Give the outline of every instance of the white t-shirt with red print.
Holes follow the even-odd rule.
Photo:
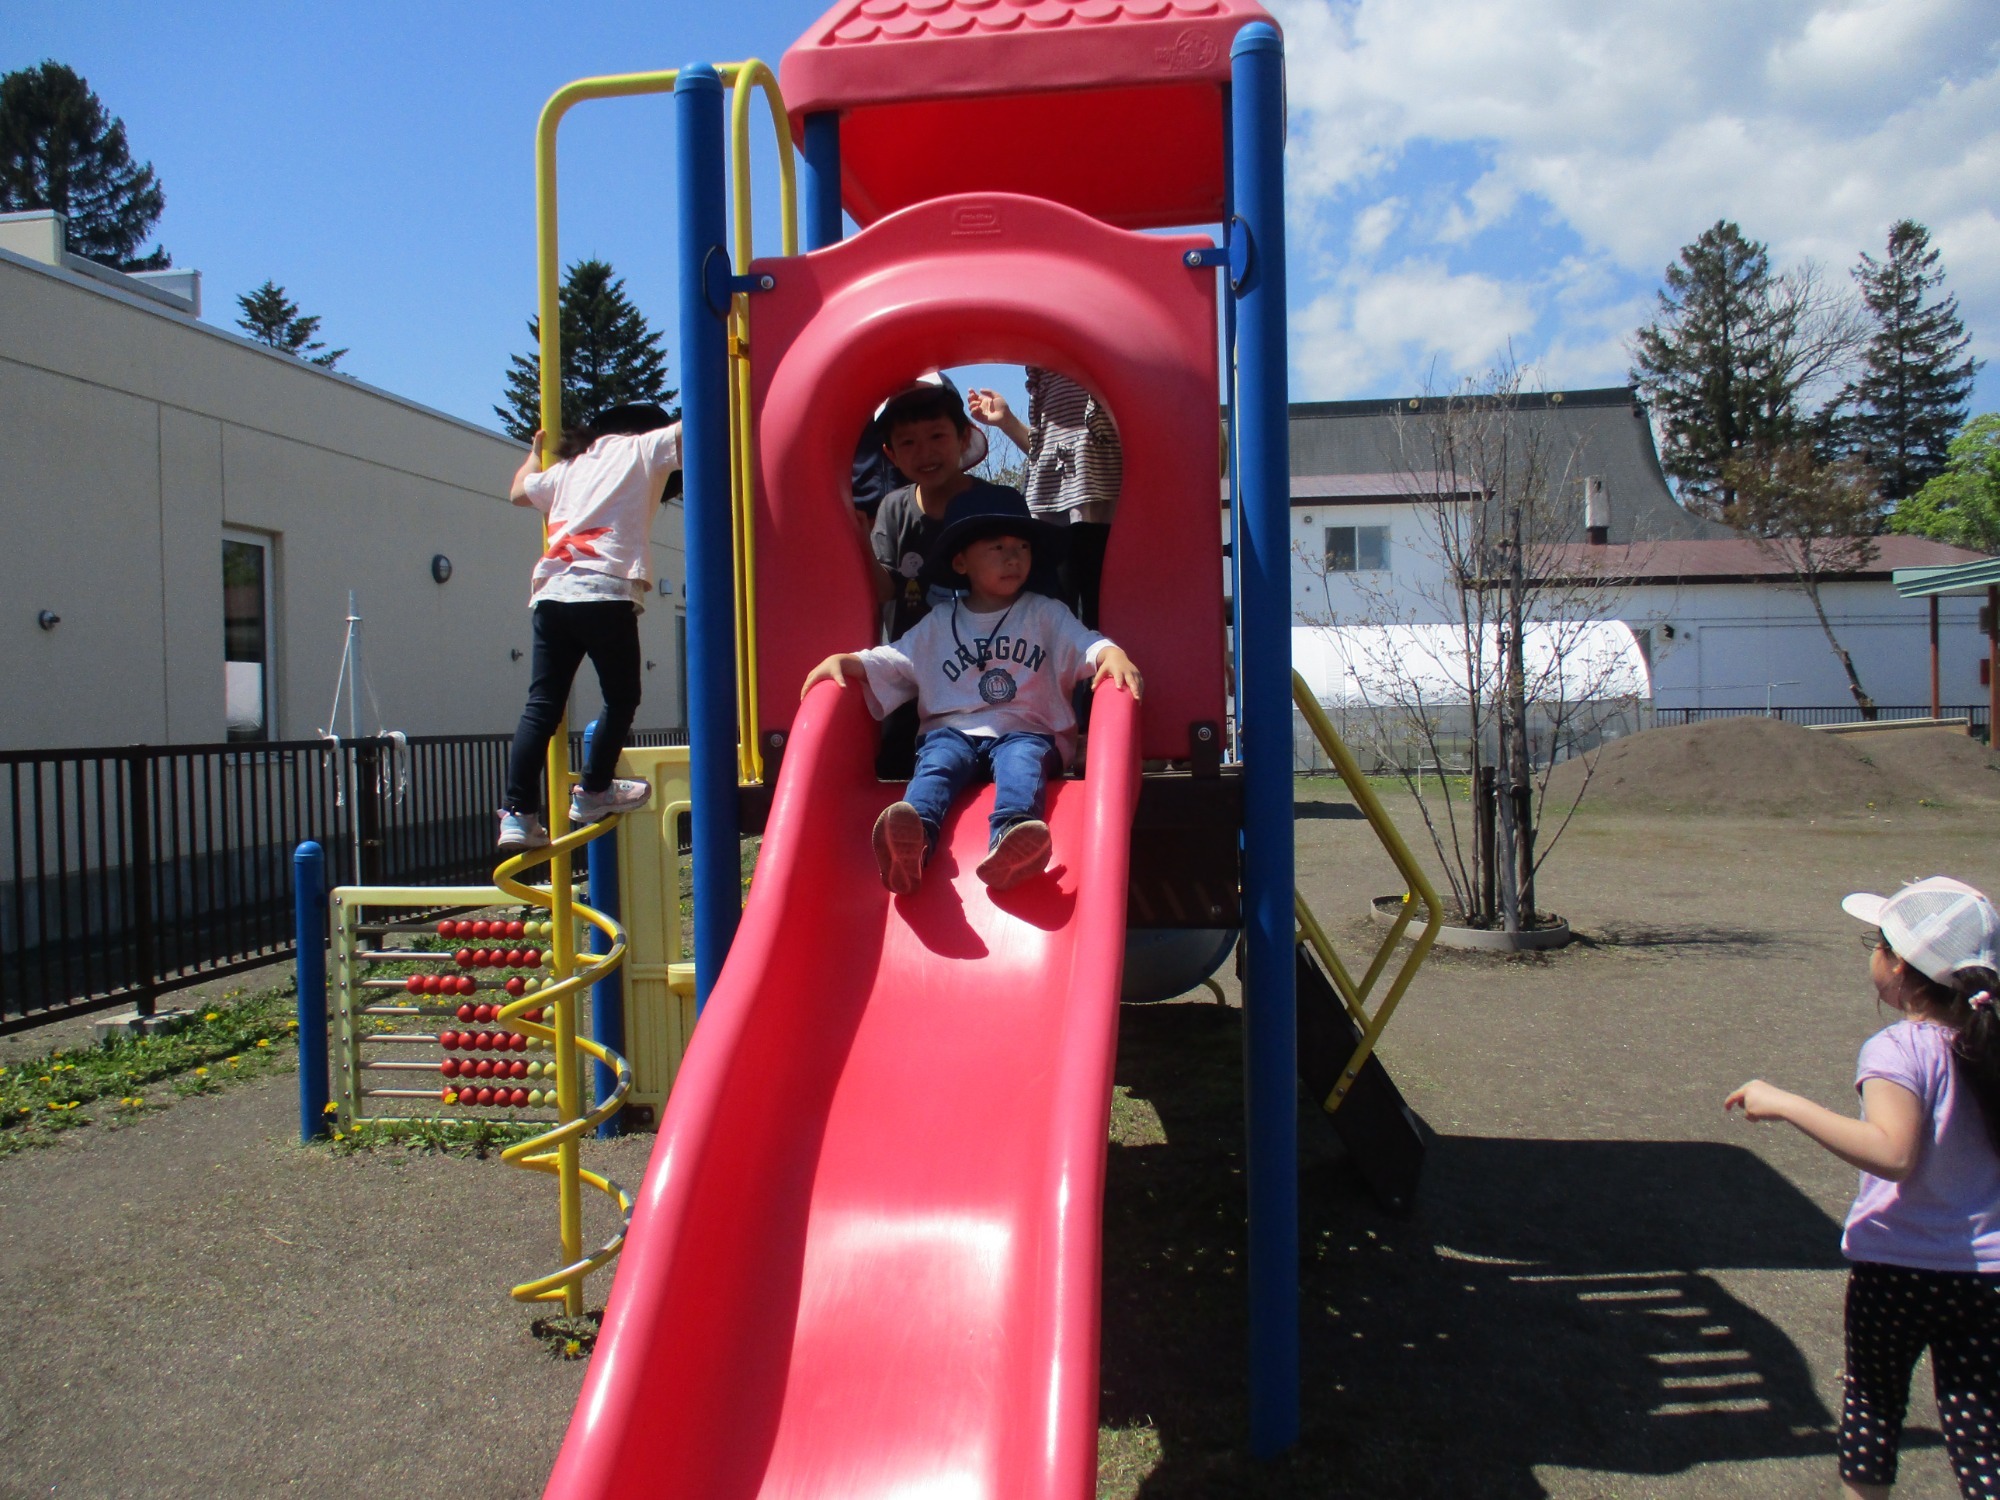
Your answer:
[[[669,476],[682,466],[681,425],[677,422],[644,434],[602,436],[584,452],[527,477],[522,487],[529,502],[548,519],[548,541],[531,577],[531,605],[550,597],[641,597],[650,582],[650,530]],[[585,582],[578,574],[601,575]]]

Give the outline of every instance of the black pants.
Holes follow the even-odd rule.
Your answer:
[[[1108,523],[1089,523],[1079,522],[1063,527],[1065,554],[1059,570],[1065,598],[1085,625],[1093,629],[1099,628],[1099,606],[1101,575],[1111,527]]]
[[[635,605],[622,601],[564,602],[544,601],[533,609],[533,652],[530,691],[510,749],[504,810],[529,812],[541,807],[540,783],[549,741],[563,713],[579,666],[587,656],[595,668],[604,702],[583,776],[584,789],[598,793],[608,787],[641,699],[640,648]]]
[[[1913,1368],[1926,1346],[1931,1350],[1935,1392],[1946,1447],[1964,1497],[2000,1497],[2000,1318],[2000,1274],[1940,1272],[1858,1261],[1852,1266],[1846,1294],[1846,1366],[1839,1443],[1841,1476],[1856,1483],[1887,1485],[1895,1483],[1899,1445]]]

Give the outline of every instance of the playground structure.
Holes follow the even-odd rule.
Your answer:
[[[1247,1046],[1251,1448],[1274,1454],[1298,1436],[1296,1080],[1300,1062],[1337,1125],[1400,1143],[1378,1173],[1391,1201],[1411,1187],[1422,1143],[1373,1049],[1437,926],[1439,906],[1355,770],[1349,785],[1411,884],[1403,916],[1357,983],[1292,888],[1281,40],[1253,0],[843,0],[784,59],[786,101],[760,61],[580,81],[550,98],[537,141],[545,429],[559,429],[555,137],[564,113],[582,100],[673,92],[676,111],[691,740],[684,801],[655,790],[652,831],[619,830],[623,918],[573,894],[573,854],[610,830],[562,826],[567,767],[550,760],[551,877],[531,888],[510,860],[488,891],[335,893],[356,961],[407,950],[359,948],[366,906],[514,900],[550,914],[550,983],[502,1001],[487,1025],[551,1045],[557,1081],[553,1128],[513,1156],[559,1177],[565,1267],[515,1290],[580,1309],[582,1277],[622,1250],[592,1368],[547,1493],[553,1496],[822,1493],[1082,1496],[1095,1476],[1100,1207],[1127,925],[1184,931],[1207,954],[1217,931],[1240,929]],[[856,437],[879,402],[924,370],[990,361],[1043,365],[1073,376],[1107,403],[1125,446],[1124,486],[1100,590],[1102,625],[1149,673],[1143,704],[1110,686],[1095,694],[1087,775],[1050,785],[1051,875],[1000,896],[975,880],[991,791],[954,810],[922,890],[892,900],[875,877],[867,830],[896,791],[874,777],[875,728],[857,692],[796,690],[811,662],[875,638],[874,587],[844,484]],[[578,1164],[579,1140],[670,1071],[660,1136],[637,1204]],[[686,1052],[578,1038],[574,998],[624,965],[627,1017],[698,1012]],[[779,128],[781,255],[753,257],[746,141],[754,92]],[[693,954],[638,970],[627,951],[679,943],[674,877],[633,879],[673,842],[673,808],[692,815]],[[629,1235],[582,1254],[576,1199],[586,1183],[629,1205]],[[1227,412],[1230,546],[1217,534],[1216,413]],[[388,1006],[448,1025],[465,999],[407,994]],[[1368,1002],[1419,907],[1428,925],[1371,1013]],[[742,832],[765,835],[747,904],[739,889]],[[595,1109],[581,1105],[582,1056],[610,1072]],[[1009,142],[977,165],[956,145],[971,132]],[[793,210],[793,140],[803,144],[805,213]],[[603,952],[578,966],[577,922],[601,934]],[[408,981],[356,981],[346,1005]],[[1237,754],[1226,755],[1232,649]],[[1223,224],[1226,236],[1159,232],[1188,224]]]

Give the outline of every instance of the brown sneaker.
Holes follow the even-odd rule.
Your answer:
[[[978,877],[996,891],[1008,890],[1042,873],[1047,867],[1051,850],[1050,832],[1045,822],[1038,820],[1025,820],[1011,825],[996,842],[988,856],[977,868]]]
[[[892,893],[902,895],[913,893],[921,882],[929,851],[925,829],[917,810],[908,801],[898,801],[885,808],[873,828],[873,846],[883,884]]]

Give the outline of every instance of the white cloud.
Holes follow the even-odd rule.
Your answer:
[[[1604,372],[1605,316],[1626,314],[1635,278],[1651,283],[1681,247],[1718,218],[1734,219],[1784,264],[1809,255],[1842,272],[1862,249],[1879,254],[1889,224],[1905,215],[1930,225],[1981,353],[2000,356],[2000,349],[2000,104],[2000,5],[1984,0],[1644,0],[1609,6],[1591,0],[1268,0],[1287,31],[1292,136],[1287,174],[1300,217],[1341,222],[1366,204],[1343,237],[1364,257],[1378,256],[1400,228],[1399,254],[1447,256],[1452,282],[1485,309],[1542,308],[1549,320],[1538,336],[1549,354],[1566,351]],[[1415,322],[1368,335],[1368,347],[1445,351],[1409,296],[1373,296],[1348,267],[1321,262],[1313,309],[1349,308],[1340,325],[1358,331],[1363,306],[1401,305]],[[1582,293],[1575,272],[1497,260],[1490,231],[1523,213],[1572,234],[1584,260],[1603,273],[1599,302]],[[1375,369],[1380,379],[1403,368],[1344,356],[1313,361],[1300,349],[1301,373]],[[1385,202],[1419,198],[1437,209],[1384,215]],[[1426,184],[1408,162],[1453,161]]]
[[[1527,289],[1481,274],[1452,274],[1433,261],[1405,261],[1379,272],[1351,277],[1319,296],[1294,318],[1293,360],[1303,378],[1298,397],[1339,396],[1406,368],[1437,366],[1444,381],[1486,368],[1505,352],[1508,342],[1534,325],[1535,311]]]

